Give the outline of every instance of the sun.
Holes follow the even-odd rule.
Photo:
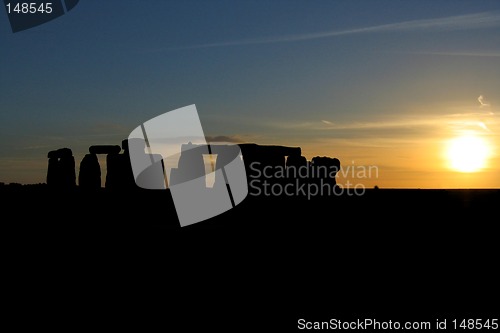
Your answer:
[[[490,148],[488,142],[482,138],[471,134],[467,134],[451,139],[448,144],[447,151],[447,158],[451,169],[459,172],[470,173],[479,171],[485,167],[490,153]]]

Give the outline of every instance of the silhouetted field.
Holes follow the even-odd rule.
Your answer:
[[[180,227],[169,191],[156,190],[114,191],[103,189],[97,191],[65,190],[51,190],[44,184],[37,185],[7,185],[0,187],[0,193],[4,206],[22,212],[20,219],[28,226],[64,226],[68,227],[133,228],[168,232],[179,231],[186,233],[197,230],[216,228],[222,232],[242,228],[261,231],[277,229],[284,232],[313,229],[333,230],[358,225],[398,225],[403,229],[416,225],[420,226],[415,232],[429,228],[437,231],[446,226],[466,224],[475,227],[496,224],[497,207],[500,202],[500,189],[368,189],[357,193],[345,191],[340,195],[303,197],[249,196],[232,210],[208,220],[182,228]]]
[[[78,191],[52,192],[45,185],[1,186],[2,206],[6,213],[2,220],[9,271],[21,295],[37,295],[34,305],[43,308],[45,299],[55,299],[61,304],[56,310],[77,321],[84,317],[111,319],[105,312],[110,308],[119,313],[112,320],[123,323],[132,322],[140,313],[149,316],[164,314],[172,323],[227,330],[238,325],[255,329],[286,331],[296,330],[298,318],[328,320],[332,317],[356,319],[362,317],[397,320],[418,319],[434,320],[440,317],[488,315],[498,310],[498,218],[499,190],[452,190],[368,189],[363,196],[341,196],[306,199],[294,197],[248,197],[235,209],[208,220],[181,229],[168,191],[111,192],[104,190],[90,193]]]

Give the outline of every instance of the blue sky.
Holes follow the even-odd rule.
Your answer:
[[[0,13],[0,182],[44,183],[48,150],[66,147],[72,148],[77,165],[91,144],[118,144],[139,124],[162,113],[196,103],[206,136],[227,136],[237,141],[300,146],[308,159],[318,155],[339,157],[343,165],[376,165],[380,167],[379,178],[366,184],[393,187],[499,187],[497,147],[499,143],[496,131],[500,129],[495,111],[500,100],[500,1],[275,1],[239,1],[82,0],[73,10],[58,19],[28,30],[12,33],[5,12]],[[470,129],[488,140],[491,154],[479,180],[446,169],[440,148],[448,139]]]

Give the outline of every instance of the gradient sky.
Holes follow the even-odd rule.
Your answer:
[[[73,150],[77,166],[92,144],[119,144],[138,125],[162,113],[192,104],[196,105],[206,135],[235,141],[300,146],[308,160],[317,155],[338,157],[353,183],[384,188],[500,188],[500,124],[498,116],[500,101],[500,1],[365,1],[231,0],[227,1],[83,0],[72,11],[54,21],[13,34],[4,10],[0,10],[0,182],[45,183],[48,151],[66,146]],[[445,152],[448,141],[465,133],[471,133],[489,142],[488,159],[481,172],[463,173],[449,168]],[[377,166],[377,174],[351,174],[369,166]]]

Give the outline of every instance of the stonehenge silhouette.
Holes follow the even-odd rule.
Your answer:
[[[231,150],[232,145],[217,144],[197,145],[188,143],[182,144],[177,168],[171,168],[170,181],[172,185],[206,176],[206,171],[203,156],[208,152],[215,157],[214,171],[222,167],[234,159],[240,150],[249,183],[271,186],[275,184],[285,185],[292,182],[298,185],[306,183],[313,184],[323,187],[336,187],[336,176],[341,166],[340,160],[334,157],[316,156],[309,160],[303,155],[300,147],[293,147],[278,145],[262,145],[254,143],[243,143],[236,145],[241,149]],[[123,139],[121,145],[92,145],[80,163],[77,184],[76,180],[75,161],[71,149],[66,147],[48,152],[47,186],[57,189],[65,189],[77,187],[83,190],[98,190],[102,188],[109,190],[133,190],[139,188],[138,183],[141,179],[135,179],[130,158],[130,146],[137,151],[144,150],[145,161],[161,160],[161,167],[165,175],[166,173],[162,155],[146,153],[144,139]],[[99,162],[98,155],[106,155],[106,171],[103,170]],[[214,187],[221,183],[220,179],[215,179]],[[106,178],[102,187],[102,177]],[[164,184],[168,187],[167,179]]]

